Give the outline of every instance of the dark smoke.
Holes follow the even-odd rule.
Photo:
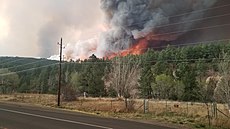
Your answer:
[[[115,52],[129,48],[133,44],[135,40],[151,35],[156,35],[150,40],[164,40],[171,41],[177,39],[178,37],[187,32],[177,34],[169,35],[164,35],[166,33],[184,30],[188,30],[198,24],[200,22],[190,22],[186,24],[176,24],[175,23],[197,19],[204,17],[206,11],[197,13],[195,11],[208,8],[214,5],[218,0],[101,0],[101,7],[104,12],[106,16],[106,21],[110,27],[109,31],[103,34],[101,41],[101,46],[105,47],[98,47],[103,51]],[[170,17],[184,13],[186,13],[186,15],[174,17]],[[165,26],[170,24],[174,24],[176,25],[170,26]]]

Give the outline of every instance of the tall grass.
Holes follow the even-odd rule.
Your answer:
[[[212,127],[227,129],[230,129],[230,119],[221,113],[218,112],[216,117],[214,116],[212,106],[211,104],[198,103],[186,102],[168,101],[150,100],[148,102],[148,113],[144,115],[144,109],[143,100],[139,99],[135,100],[128,100],[128,110],[123,99],[119,98],[79,98],[75,101],[67,102],[62,101],[61,106],[68,109],[75,110],[90,112],[95,112],[106,113],[110,115],[117,116],[123,113],[124,117],[132,118],[151,119],[165,121],[169,121],[169,122],[188,125],[188,124],[193,126],[196,128],[209,128],[209,119]],[[13,94],[11,95],[0,95],[0,100],[5,101],[21,102],[25,103],[41,105],[53,107],[56,107],[57,103],[57,99],[55,95],[30,94]],[[217,106],[220,111],[229,116],[227,106],[223,104],[218,104]]]

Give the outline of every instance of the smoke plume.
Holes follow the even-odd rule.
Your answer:
[[[106,32],[102,34],[97,52],[101,55],[108,53],[115,53],[121,50],[127,49],[134,45],[135,41],[144,37],[153,40],[165,40],[169,41],[177,39],[180,35],[184,34],[188,30],[195,26],[199,22],[189,22],[185,24],[176,24],[176,23],[189,21],[200,18],[204,17],[205,11],[195,12],[198,10],[206,9],[214,5],[218,0],[101,0],[101,9],[105,12],[106,22],[110,29]],[[183,31],[183,33],[166,34],[166,33],[175,32],[177,31]],[[177,15],[179,14],[185,14],[183,15]]]
[[[99,7],[100,5],[100,0],[22,0],[18,1],[12,0],[0,0],[0,55],[27,56],[37,56],[45,58],[58,53],[59,48],[57,44],[61,37],[63,38],[63,44],[71,44],[71,45],[80,39],[84,39],[88,38],[92,36],[92,32],[97,31],[97,26],[102,23],[103,16],[102,12]]]

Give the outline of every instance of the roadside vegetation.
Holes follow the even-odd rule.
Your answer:
[[[101,114],[110,116],[121,117],[125,114],[125,117],[131,117],[145,119],[155,119],[183,125],[191,125],[196,128],[229,128],[230,92],[230,42],[214,42],[207,44],[202,44],[194,46],[188,46],[177,48],[169,46],[161,51],[157,51],[150,49],[144,54],[140,55],[129,55],[124,57],[118,56],[110,60],[106,59],[100,59],[93,55],[88,59],[83,61],[77,60],[75,61],[63,62],[62,66],[62,107]],[[33,59],[14,57],[0,57],[0,87],[1,99],[30,103],[36,103],[53,107],[56,103],[56,99],[54,95],[57,93],[58,81],[58,62],[44,59]],[[148,110],[145,115],[143,112],[143,101],[135,99],[146,99],[150,101],[144,106],[148,106]],[[114,98],[112,99],[87,99],[88,97],[93,98]],[[4,94],[13,94],[9,96],[4,96]],[[28,93],[26,94],[17,94],[19,93]]]
[[[209,104],[210,117],[212,117],[211,122],[211,126],[209,126],[208,119],[208,113],[207,106],[203,103],[180,102],[176,101],[171,101],[149,100],[149,105],[148,112],[144,113],[143,99],[128,100],[129,106],[127,109],[123,99],[111,98],[84,98],[80,97],[75,101],[67,102],[62,100],[61,108],[74,111],[88,113],[105,117],[125,119],[132,120],[136,120],[149,123],[153,123],[162,125],[166,125],[177,128],[188,128],[207,129],[211,128],[216,129],[228,129],[230,126],[230,122],[223,114],[219,113],[217,118],[214,118],[214,114],[212,113],[211,104]],[[35,105],[40,106],[44,106],[53,108],[57,108],[57,100],[55,95],[40,94],[12,94],[10,95],[0,95],[0,101],[7,102],[16,102]],[[229,113],[228,112],[226,105],[222,104],[218,104],[219,109],[225,113]]]

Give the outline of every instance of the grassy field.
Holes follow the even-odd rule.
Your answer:
[[[91,113],[102,116],[119,118],[128,119],[140,120],[146,122],[151,122],[155,121],[164,123],[165,122],[171,123],[187,127],[198,128],[203,128],[201,129],[207,128],[230,129],[230,119],[223,114],[225,114],[229,116],[227,106],[222,104],[217,105],[218,109],[217,116],[213,115],[215,114],[211,105],[211,104],[206,105],[202,103],[180,102],[170,101],[148,100],[148,112],[144,114],[144,107],[143,100],[137,99],[139,100],[129,100],[127,109],[124,100],[120,99],[110,98],[78,98],[78,100],[70,102],[61,102],[61,108],[72,110],[81,111]],[[2,101],[19,102],[45,106],[52,107],[56,107],[57,103],[56,100],[56,96],[52,95],[30,94],[13,94],[11,95],[0,95],[0,100]],[[210,123],[211,127],[209,127],[209,119]]]

